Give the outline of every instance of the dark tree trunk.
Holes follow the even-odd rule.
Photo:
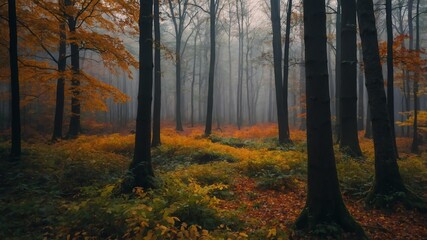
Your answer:
[[[300,86],[299,90],[300,94],[300,109],[301,121],[300,128],[298,129],[305,131],[306,129],[306,117],[303,115],[306,115],[306,111],[305,100],[306,96],[305,95],[305,71],[304,46],[304,36],[303,31],[304,33],[303,27],[303,23],[301,23],[300,26],[300,38],[301,42],[300,57],[301,62],[300,63],[299,73],[300,77]]]
[[[368,92],[369,106],[371,115],[375,154],[375,178],[374,185],[367,199],[367,203],[379,207],[385,207],[386,199],[391,197],[394,200],[399,200],[400,193],[404,193],[406,197],[402,197],[404,202],[409,204],[408,200],[415,197],[405,187],[399,172],[394,146],[390,120],[387,109],[387,103],[380,60],[376,25],[372,0],[358,0],[357,4],[358,18],[362,43],[364,65],[365,67],[366,85]]]
[[[269,67],[269,90],[268,97],[269,99],[268,104],[269,102],[268,109],[268,122],[273,122],[273,71],[272,67]]]
[[[229,107],[228,105],[229,113],[229,123],[231,124],[233,121],[233,115],[235,110],[234,105],[233,97],[232,70],[232,64],[231,45],[231,39],[232,29],[231,31],[232,23],[232,8],[231,1],[229,1],[228,4],[229,10],[228,15],[229,19],[228,34],[228,56],[229,72],[228,76],[229,80]]]
[[[183,131],[182,120],[182,113],[181,102],[182,98],[181,87],[181,53],[180,55],[181,49],[181,42],[177,40],[176,53],[175,51],[176,57],[176,109],[175,113],[176,121],[176,130],[179,131]]]
[[[245,70],[246,76],[246,93],[247,107],[248,113],[247,111],[248,117],[248,121],[249,125],[252,125],[253,123],[252,117],[251,98],[251,84],[252,78],[251,80],[252,75],[249,74],[250,70],[249,67],[250,69],[249,57],[251,49],[250,48],[249,28],[248,24],[246,24],[246,49],[245,60],[246,66]]]
[[[371,114],[370,110],[369,103],[367,103],[367,108],[366,125],[364,137],[370,139],[372,139],[372,123]]]
[[[364,76],[362,64],[362,58],[363,58],[361,49],[359,49],[359,57],[358,62],[359,60],[358,75],[358,89],[359,93],[358,102],[358,130],[364,130],[364,104]]]
[[[154,0],[154,22],[155,44],[154,69],[154,89],[153,124],[153,131],[152,146],[155,147],[161,144],[160,132],[161,126],[161,48],[160,23],[159,0]]]
[[[80,72],[80,65],[79,46],[75,35],[76,33],[76,25],[77,21],[75,17],[71,15],[67,16],[68,20],[68,25],[70,33],[70,40],[73,40],[70,44],[71,48],[71,60],[72,74],[71,89],[72,93],[71,100],[71,114],[70,119],[69,130],[66,138],[74,138],[78,136],[80,132],[81,128],[80,123],[80,116],[81,112],[80,97],[81,92],[80,89],[80,82],[79,78]],[[70,6],[72,5],[70,0],[66,0],[65,3],[66,6]]]
[[[409,50],[414,50],[414,42],[413,23],[413,6],[414,0],[408,0],[408,19],[407,17],[408,25],[409,45]],[[406,104],[406,111],[410,111],[411,92],[410,89],[411,89],[410,84],[410,71],[407,71],[407,80],[406,82],[407,96],[405,104]],[[407,127],[407,135],[409,138],[410,134],[410,129],[411,128]]]
[[[341,38],[342,42],[341,57],[340,56],[341,64],[340,97],[339,123],[340,121],[340,149],[355,157],[360,157],[362,154],[359,144],[358,138],[357,119],[357,54],[356,21],[356,0],[346,0],[342,2],[342,7]]]
[[[357,222],[352,218],[344,204],[339,187],[334,155],[332,133],[328,76],[326,42],[326,22],[325,1],[303,1],[304,11],[304,27],[306,70],[307,138],[308,160],[308,189],[306,205],[296,223],[297,228],[307,228],[311,230],[315,229],[318,224],[337,224],[342,227],[345,231],[351,232],[355,232],[359,235],[359,239],[366,239],[363,230]]]
[[[151,162],[151,122],[153,75],[153,57],[152,40],[153,20],[152,16],[153,4],[153,0],[140,1],[140,15],[139,22],[140,36],[139,43],[140,47],[139,52],[139,72],[138,107],[137,111],[136,130],[134,155],[133,160],[130,166],[130,172],[133,178],[131,184],[125,190],[130,190],[136,187],[141,187],[145,189],[154,187],[154,173]]]
[[[193,70],[192,74],[191,91],[190,101],[191,103],[191,114],[190,119],[191,123],[191,127],[194,127],[194,89],[196,74],[196,70],[197,52],[197,47],[198,29],[196,32],[196,35],[194,39],[194,44],[193,63]]]
[[[236,116],[237,120],[237,126],[239,130],[242,126],[243,116],[243,109],[242,111],[243,106],[242,101],[243,103],[243,47],[244,38],[243,29],[243,7],[242,0],[236,0],[236,13],[238,25],[239,38],[238,57],[238,75],[237,94],[237,98],[236,102],[237,106]],[[240,4],[240,9],[239,7]]]
[[[18,69],[18,50],[17,29],[16,0],[8,0],[9,24],[9,29],[10,47],[9,45],[11,80],[11,107],[12,117],[11,121],[12,129],[12,138],[11,151],[10,156],[12,160],[18,160],[21,155],[21,131],[20,108],[19,78]]]
[[[292,5],[292,0],[288,0],[288,6],[286,20],[286,30],[285,34],[284,53],[283,86],[283,104],[284,118],[283,127],[285,132],[284,133],[286,140],[286,141],[290,142],[289,118],[288,103],[288,96],[289,64],[289,60],[290,38],[291,25]]]
[[[335,130],[336,142],[339,143],[341,135],[340,133],[341,129],[341,125],[340,120],[341,120],[340,113],[341,108],[340,107],[340,100],[341,92],[340,94],[342,77],[341,75],[342,71],[341,70],[341,58],[342,54],[341,53],[342,49],[341,44],[342,46],[342,41],[341,37],[342,33],[341,14],[341,0],[337,0],[336,26],[336,59],[335,63],[336,65],[335,78],[336,82],[335,87],[336,87],[335,96],[336,121]]]
[[[280,14],[280,1],[276,0],[271,0],[271,17],[273,32],[273,47],[274,67],[275,89],[276,94],[277,114],[278,119],[279,139],[280,144],[288,143],[290,141],[289,136],[286,135],[286,130],[284,125],[285,121],[284,107],[283,102],[283,97],[282,70],[282,56],[281,37]]]
[[[216,47],[216,7],[215,0],[210,0],[210,65],[209,70],[208,91],[207,114],[205,132],[205,136],[209,136],[211,134],[212,130],[213,103],[214,99],[214,79],[215,75]]]
[[[181,50],[183,31],[184,33],[185,27],[184,22],[187,15],[188,0],[176,1],[179,6],[177,11],[173,6],[172,0],[168,0],[170,11],[170,15],[172,16],[172,20],[175,32],[175,39],[176,44],[175,48],[176,64],[176,100],[175,98],[176,104],[175,110],[176,124],[176,131],[183,131],[182,120],[182,97],[181,68],[182,64],[181,59],[183,52],[182,48]]]
[[[202,75],[203,57],[203,47],[200,51],[199,56],[200,61],[199,65],[198,74],[199,75],[198,80],[198,95],[199,93],[198,100],[198,121],[199,123],[202,122],[202,86],[203,80]],[[200,37],[200,42],[202,42],[202,40]]]
[[[413,86],[414,104],[414,113],[413,134],[413,138],[411,148],[411,152],[414,153],[418,153],[419,151],[418,128],[418,116],[419,104],[418,91],[419,85],[418,87],[418,82],[420,79],[420,73],[421,69],[418,65],[416,72],[415,73]],[[419,10],[420,0],[417,1],[416,12],[416,46],[415,46],[418,57],[419,56],[420,46],[420,25],[419,14],[420,14]]]
[[[396,152],[396,157],[399,158],[396,142],[395,134],[394,101],[394,77],[393,54],[393,34],[392,11],[392,0],[386,0],[386,17],[387,39],[387,104],[390,121],[391,132],[393,140],[393,145]]]
[[[60,75],[57,81],[56,98],[55,114],[54,123],[54,129],[52,139],[52,141],[56,141],[58,139],[62,138],[63,120],[64,110],[65,92],[65,80],[63,74],[66,69],[66,29],[66,25],[65,21],[60,23],[60,37],[59,48],[58,67],[58,71]],[[63,8],[63,1],[59,0],[60,7]]]

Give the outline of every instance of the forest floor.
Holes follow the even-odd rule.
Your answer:
[[[333,236],[337,239],[350,239],[350,236],[343,235],[337,227],[329,225],[321,226],[308,236],[293,230],[292,225],[304,206],[306,195],[306,137],[304,131],[291,131],[292,144],[281,146],[276,143],[277,128],[273,125],[259,125],[238,131],[231,127],[218,130],[209,138],[202,138],[203,127],[187,128],[186,132],[176,133],[170,126],[162,130],[162,145],[152,150],[154,167],[159,188],[151,191],[136,190],[133,195],[121,195],[118,189],[128,168],[133,152],[134,135],[116,134],[97,136],[82,136],[77,139],[50,144],[46,143],[24,143],[22,162],[8,162],[9,142],[0,142],[0,239],[313,239],[314,235],[321,239],[325,236]],[[360,143],[365,158],[354,159],[338,151],[338,146],[334,147],[340,184],[346,205],[353,216],[362,226],[371,239],[427,239],[427,215],[398,205],[388,210],[367,209],[363,201],[372,184],[374,169],[373,164],[374,153],[372,140],[363,138],[361,132]],[[411,139],[397,138],[400,156],[399,164],[401,173],[406,185],[423,197],[427,198],[427,153],[426,148],[421,155],[409,154]]]

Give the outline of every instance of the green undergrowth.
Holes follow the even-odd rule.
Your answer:
[[[210,140],[185,137],[177,140],[177,145],[172,139],[152,150],[154,170],[160,183],[160,188],[150,191],[138,189],[131,195],[121,195],[117,190],[129,166],[133,150],[133,135],[125,136],[114,134],[100,137],[92,136],[83,136],[75,140],[63,141],[53,145],[41,144],[24,144],[22,161],[16,162],[6,161],[9,153],[9,143],[0,143],[0,239],[140,239],[144,237],[148,239],[246,239],[268,239],[267,236],[273,236],[272,228],[267,227],[258,228],[240,219],[248,209],[224,210],[220,207],[222,201],[239,201],[234,192],[236,178],[250,178],[255,180],[258,190],[291,191],[303,191],[307,173],[306,143],[298,142],[283,146],[277,145],[277,139],[269,138],[254,140],[245,140],[213,136]],[[372,185],[374,171],[372,155],[362,159],[354,159],[336,150],[336,158],[338,175],[342,192],[351,199],[358,200],[365,197]],[[406,185],[417,194],[422,195],[427,192],[427,155],[402,158],[399,163],[401,173]],[[287,237],[289,230],[285,227],[274,230],[275,236]],[[255,230],[245,232],[248,227]],[[324,229],[320,229],[319,235],[323,234]]]

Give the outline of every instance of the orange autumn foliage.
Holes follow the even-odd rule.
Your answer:
[[[119,36],[124,34],[132,36],[136,33],[136,27],[139,6],[137,1],[73,1],[74,5],[60,10],[58,1],[34,0],[17,1],[17,7],[19,43],[19,63],[22,107],[36,102],[50,108],[55,104],[56,94],[56,82],[60,75],[57,69],[59,38],[59,25],[65,14],[79,14],[76,33],[72,36],[66,27],[67,44],[77,41],[82,51],[91,51],[96,54],[89,61],[101,62],[96,67],[98,71],[104,67],[114,74],[119,74],[122,70],[132,79],[132,68],[137,68],[137,62],[135,58],[129,51]],[[122,103],[128,101],[129,97],[115,87],[105,83],[99,77],[89,74],[94,66],[93,64],[84,64],[82,60],[80,79],[81,85],[79,90],[83,93],[79,96],[82,103],[83,111],[108,111],[105,101],[110,98],[115,102]],[[4,34],[0,34],[0,52],[1,56],[7,56],[8,35],[7,20],[7,4],[2,0],[0,4],[0,31]],[[9,74],[7,58],[0,58],[0,85],[8,85]],[[71,66],[67,66],[67,70],[62,75],[65,79],[65,95],[68,100],[72,94],[70,85],[71,75]],[[8,90],[0,87],[1,97],[8,97],[4,92]]]

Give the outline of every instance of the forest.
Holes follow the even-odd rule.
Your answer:
[[[412,0],[14,0],[0,0],[0,239],[11,240],[61,239],[74,240],[107,239],[198,239],[268,239],[419,240],[427,238],[427,1]]]

